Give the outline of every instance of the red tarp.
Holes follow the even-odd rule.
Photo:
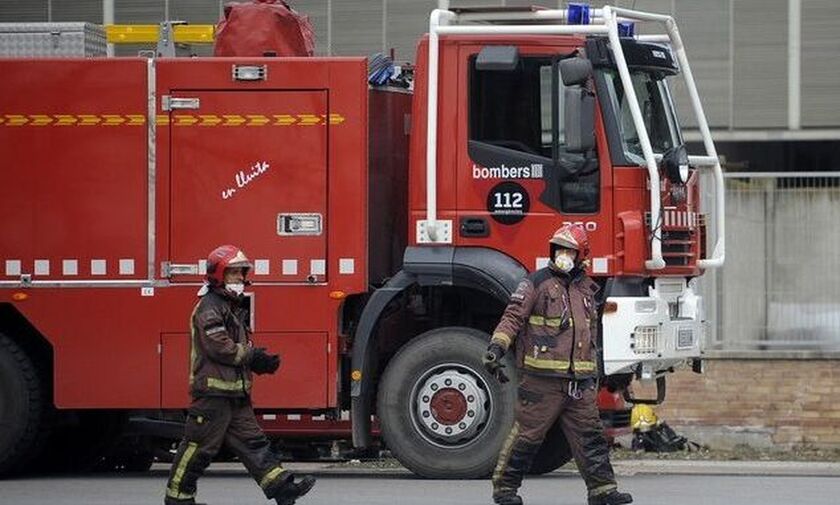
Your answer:
[[[277,56],[312,56],[314,52],[314,34],[309,18],[294,11],[282,0],[253,0],[249,3],[235,2],[226,4],[224,8],[224,18],[217,24],[214,56],[261,56],[271,53]]]

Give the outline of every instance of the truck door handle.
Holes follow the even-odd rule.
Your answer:
[[[489,228],[487,222],[484,218],[470,217],[466,217],[460,219],[460,235],[463,237],[485,237],[489,236]]]

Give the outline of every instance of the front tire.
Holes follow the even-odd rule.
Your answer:
[[[429,478],[464,479],[485,477],[492,472],[500,449],[512,426],[516,396],[516,379],[512,359],[508,354],[506,372],[512,381],[503,386],[485,371],[481,361],[489,340],[489,335],[474,329],[461,327],[446,327],[423,333],[404,346],[390,361],[379,384],[377,411],[381,424],[384,441],[397,459],[415,474]]]

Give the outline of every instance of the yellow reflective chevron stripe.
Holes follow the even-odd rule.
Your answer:
[[[179,113],[174,115],[163,114],[155,116],[154,121],[157,126],[168,126],[172,125],[180,127],[201,126],[205,127],[220,126],[234,127],[239,126],[334,126],[343,124],[347,120],[340,114],[273,114],[269,115],[249,114],[242,115],[236,114],[202,114],[196,115]],[[0,114],[0,126],[11,127],[38,126],[144,126],[147,121],[145,114],[114,114],[110,113],[94,114]]]
[[[241,379],[234,381],[226,381],[208,376],[207,381],[207,388],[223,391],[238,391],[250,386],[250,383]]]
[[[166,491],[167,496],[177,499],[190,499],[194,497],[194,495],[187,494],[180,492],[180,485],[187,467],[197,450],[198,446],[196,442],[189,442],[173,475],[170,485]]]
[[[277,479],[280,475],[284,473],[286,470],[280,467],[276,467],[271,470],[261,479],[259,484],[262,489],[264,489]]]
[[[535,315],[529,316],[529,323],[536,326],[546,326],[550,327],[559,328],[563,323],[563,318],[547,318],[543,316]],[[571,325],[572,321],[569,320]]]

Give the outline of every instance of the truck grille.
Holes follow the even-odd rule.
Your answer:
[[[671,266],[689,266],[694,255],[692,248],[693,243],[690,231],[662,231],[662,252],[666,265]]]

